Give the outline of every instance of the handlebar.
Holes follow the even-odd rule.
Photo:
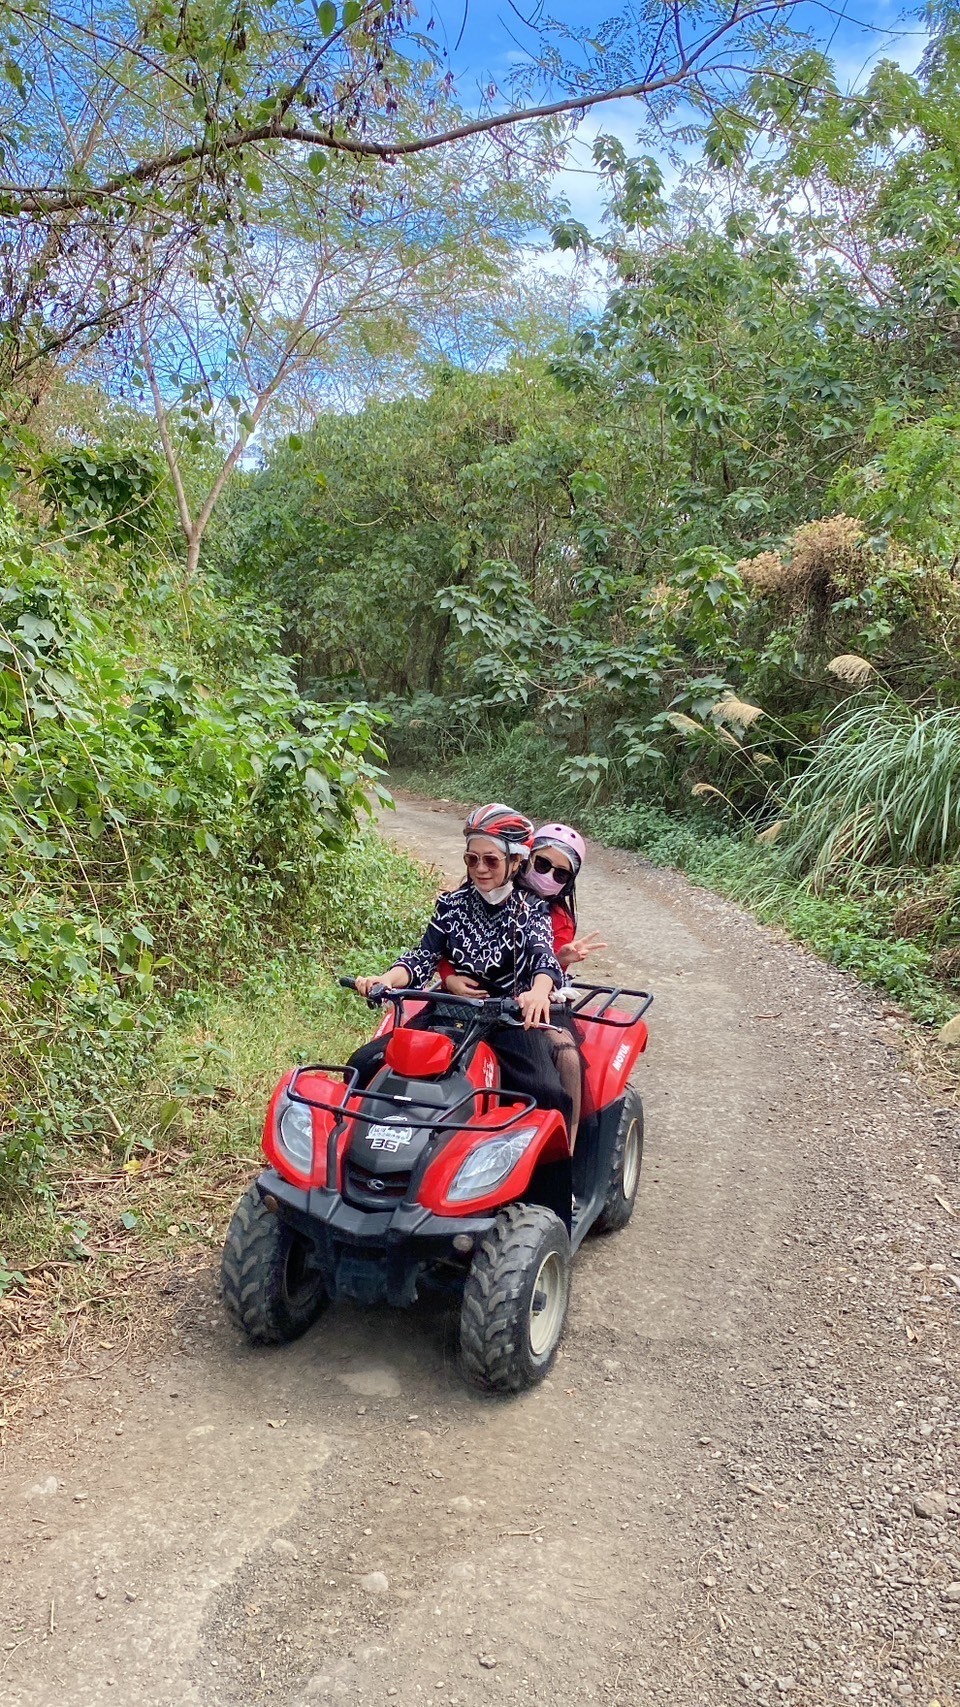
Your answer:
[[[384,985],[375,985],[365,999],[372,1005],[381,1004],[388,1001],[398,1001],[412,999],[469,1005],[477,1008],[485,1006],[490,1000],[506,1000],[499,998],[474,998],[463,996],[457,996],[444,990],[420,989],[408,986],[398,990]],[[359,994],[356,978],[340,977],[337,981],[341,987],[352,990]]]
[[[399,1006],[402,1002],[413,1000],[449,1006],[462,1011],[465,1007],[474,1010],[478,1019],[482,1017],[509,1025],[523,1027],[522,1011],[517,1000],[512,997],[468,997],[441,990],[408,987],[398,990],[381,985],[373,987],[365,999],[372,1008],[390,1001]],[[356,978],[339,977],[338,982],[341,987],[356,991]],[[569,1011],[568,1001],[552,1001],[550,1007],[559,1013]]]
[[[582,1022],[628,1031],[638,1024],[652,1004],[653,997],[648,991],[616,986],[593,985],[577,982],[566,988],[577,995],[550,1004],[551,1008]],[[372,1008],[389,1000],[397,1004],[410,1000],[449,1005],[459,1010],[462,1016],[464,1008],[475,1010],[477,1020],[486,1018],[510,1025],[522,1025],[519,1004],[511,997],[477,997],[457,996],[443,990],[410,988],[395,990],[375,985],[366,999]],[[625,1013],[615,1005],[624,998],[640,1004],[633,1012]],[[341,977],[338,981],[342,987],[356,991],[356,979]]]

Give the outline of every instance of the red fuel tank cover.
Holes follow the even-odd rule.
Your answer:
[[[447,1035],[400,1026],[393,1031],[386,1046],[385,1057],[386,1064],[399,1075],[412,1078],[436,1076],[448,1071],[455,1052],[453,1040]]]

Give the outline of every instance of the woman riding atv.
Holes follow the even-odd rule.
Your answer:
[[[584,937],[577,937],[576,882],[586,856],[586,845],[581,835],[571,826],[553,823],[540,827],[533,839],[528,860],[520,874],[519,883],[542,899],[549,909],[554,952],[564,971],[606,946],[596,932]],[[577,1038],[569,1019],[562,1014],[554,1018],[546,1040],[562,1082],[571,1098],[572,1112],[568,1127],[572,1151],[578,1130],[582,1083],[582,1067]],[[451,967],[443,965],[440,970],[445,988],[453,994],[478,997],[490,993],[476,980],[456,974]]]
[[[550,1001],[566,979],[554,952],[550,922],[546,906],[515,883],[525,863],[533,837],[531,820],[499,802],[473,810],[464,824],[466,879],[458,889],[441,895],[419,946],[402,954],[384,974],[356,979],[356,989],[364,996],[380,985],[397,990],[425,985],[443,961],[458,975],[479,985],[492,996],[515,996],[523,1017],[523,1027],[499,1026],[488,1039],[499,1058],[503,1088],[534,1097],[540,1107],[557,1109],[573,1131],[573,1097],[561,1079],[543,1028],[550,1025]],[[377,1040],[356,1050],[350,1063],[359,1069],[361,1083],[367,1082],[382,1060],[383,1043]]]

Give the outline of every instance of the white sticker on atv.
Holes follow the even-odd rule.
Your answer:
[[[494,1085],[495,1071],[495,1066],[492,1059],[488,1059],[485,1063],[484,1072],[484,1082],[486,1088],[490,1088]]]
[[[392,1153],[396,1153],[402,1145],[410,1144],[412,1137],[412,1129],[406,1126],[376,1123],[370,1126],[368,1134],[370,1149]]]
[[[615,1071],[621,1069],[628,1057],[630,1052],[630,1046],[624,1042],[617,1051],[613,1059],[612,1065]]]

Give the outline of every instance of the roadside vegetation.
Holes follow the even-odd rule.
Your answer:
[[[733,895],[934,1023],[960,1008],[960,550],[957,207],[960,39],[953,13],[935,11],[930,45],[915,77],[882,62],[855,101],[843,98],[827,62],[812,54],[795,97],[759,78],[738,114],[718,116],[704,138],[704,154],[668,192],[658,161],[601,137],[595,157],[610,189],[604,235],[558,221],[553,241],[609,267],[606,302],[573,333],[484,375],[435,366],[415,397],[368,403],[343,430],[330,414],[231,494],[231,559],[237,586],[267,585],[284,606],[284,636],[307,694],[349,690],[388,712],[391,763],[431,792],[504,796],[550,817],[566,816]]]
[[[430,876],[383,846],[369,825],[388,765],[431,790],[503,797],[674,865],[740,899],[935,1023],[960,1004],[960,399],[956,355],[960,326],[960,37],[952,8],[930,8],[928,49],[915,76],[882,59],[856,97],[847,96],[796,8],[680,7],[668,33],[655,6],[596,25],[580,40],[541,18],[509,90],[490,89],[483,114],[461,108],[447,62],[406,6],[359,1],[133,8],[101,7],[95,47],[83,16],[0,10],[0,1316],[11,1353],[10,1403],[44,1334],[76,1350],[80,1323],[126,1307],[129,1280],[217,1242],[238,1179],[252,1167],[265,1091],[292,1056],[344,1054],[364,1024],[332,976],[372,964],[415,931],[429,901]],[[581,113],[614,95],[636,102],[637,148],[601,133],[593,157],[608,208],[598,236],[556,199],[556,176]],[[548,230],[569,272],[530,260]]]
[[[363,1013],[336,988],[335,972],[368,966],[417,928],[430,896],[427,876],[361,826],[381,789],[379,721],[363,707],[306,703],[277,647],[274,618],[223,596],[214,580],[186,590],[167,541],[162,497],[129,529],[120,519],[129,505],[129,454],[102,441],[94,459],[43,457],[43,481],[57,474],[58,508],[9,506],[2,518],[3,582],[0,609],[0,735],[3,739],[0,888],[0,1176],[5,1197],[0,1259],[0,1329],[6,1349],[3,1400],[13,1407],[53,1341],[75,1353],[96,1333],[132,1331],[151,1294],[147,1283],[180,1254],[218,1244],[225,1208],[255,1165],[264,1106],[276,1077],[295,1059],[344,1057],[364,1033]],[[97,509],[67,504],[64,496],[97,481]]]

